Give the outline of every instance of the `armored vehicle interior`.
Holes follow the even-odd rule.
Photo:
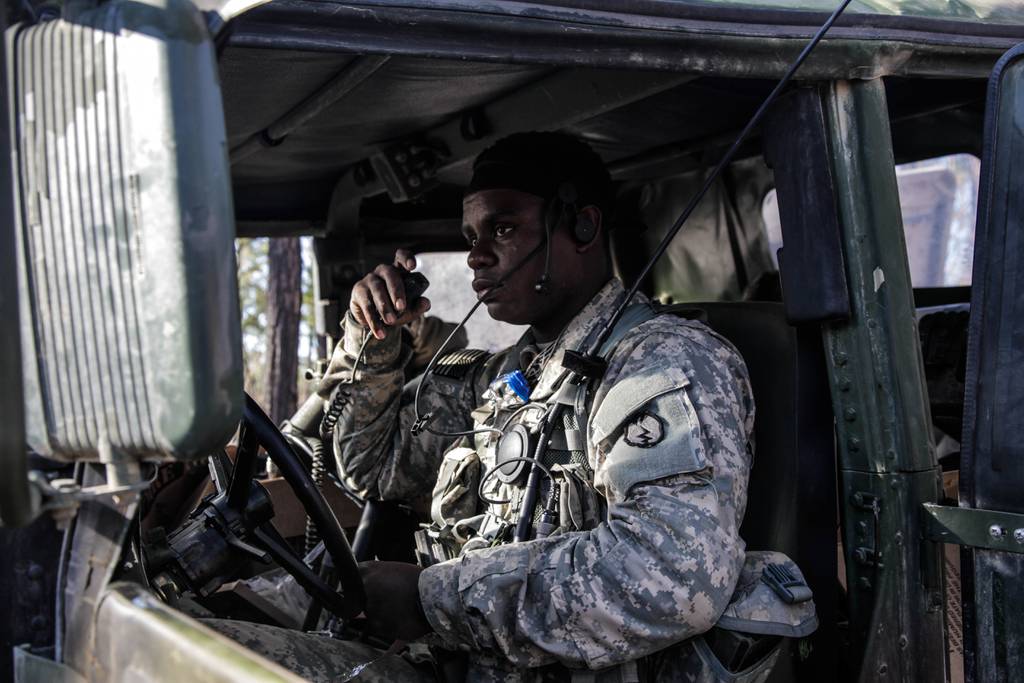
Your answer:
[[[869,680],[877,672],[907,682],[962,669],[944,634],[961,605],[947,601],[940,546],[918,536],[916,512],[885,519],[859,476],[908,475],[912,504],[955,500],[963,416],[975,206],[985,142],[988,79],[1000,55],[1024,37],[1024,20],[1008,9],[986,22],[887,13],[854,3],[781,94],[642,283],[641,290],[680,315],[698,316],[735,343],[749,366],[757,404],[756,455],[743,534],[749,548],[782,550],[798,561],[812,589],[820,623],[817,633],[791,648],[773,680]],[[631,284],[689,201],[832,7],[761,9],[665,2],[609,3],[347,3],[276,0],[235,16],[207,2],[217,77],[209,82],[222,108],[236,238],[313,236],[317,331],[323,358],[336,342],[352,284],[401,246],[421,254],[466,252],[460,229],[461,198],[475,155],[499,138],[518,131],[560,130],[584,139],[603,157],[617,186],[612,238],[616,274]],[[174,656],[201,658],[225,681],[252,667],[283,676],[283,671],[226,640],[175,639],[161,628],[207,634],[192,618],[221,618],[359,638],[348,619],[359,611],[356,559],[413,560],[418,511],[405,504],[361,501],[343,488],[318,448],[280,433],[254,402],[239,395],[225,414],[243,427],[205,439],[206,452],[144,457],[135,474],[148,482],[137,505],[83,506],[62,537],[47,514],[2,539],[17,563],[2,589],[14,612],[4,642],[14,645],[21,677],[40,676],[47,656],[86,674],[174,666]],[[68,448],[29,460],[44,479],[115,483],[102,453],[77,459]],[[912,528],[922,550],[899,562],[882,563],[882,544]],[[8,25],[64,21],[46,7],[9,6]],[[57,97],[79,98],[75,74],[52,80]],[[436,303],[461,285],[435,281],[428,293]],[[82,574],[93,563],[106,571],[102,590]],[[8,46],[8,70],[30,58]],[[139,633],[120,641],[110,634],[127,624]],[[108,509],[121,510],[125,528],[103,517]],[[327,466],[324,473],[309,492],[315,462]],[[24,115],[15,92],[10,125]],[[15,594],[38,578],[35,594]]]

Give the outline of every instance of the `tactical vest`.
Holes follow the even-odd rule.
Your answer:
[[[549,395],[538,401],[499,408],[496,401],[486,402],[473,411],[476,434],[472,442],[465,438],[455,444],[444,456],[432,497],[431,514],[433,525],[417,534],[417,551],[424,566],[456,557],[463,552],[509,542],[521,514],[531,463],[524,460],[512,461],[509,457],[532,457],[537,454],[538,428],[542,418],[555,402],[565,404],[538,459],[547,475],[540,479],[529,539],[594,528],[604,520],[607,506],[604,497],[594,488],[594,472],[588,459],[586,430],[592,394],[590,382],[570,383],[564,374]],[[629,306],[598,353],[606,359],[630,330],[657,315],[648,303]],[[460,352],[459,362],[465,362],[465,352]]]

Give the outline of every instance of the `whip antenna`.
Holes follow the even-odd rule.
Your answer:
[[[763,117],[767,110],[852,0],[843,0],[800,53],[739,134],[728,150],[673,224],[639,274],[614,313],[586,353],[566,350],[564,364],[565,368],[585,377],[594,376],[596,370],[603,370],[605,363],[603,359],[598,359],[594,356],[610,335],[644,280],[723,170],[733,159],[741,145]]]

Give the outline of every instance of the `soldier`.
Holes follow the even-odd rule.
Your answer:
[[[599,157],[585,144],[561,133],[528,133],[504,138],[479,156],[463,202],[463,224],[476,293],[494,319],[531,326],[516,346],[494,355],[464,351],[443,356],[416,388],[403,388],[403,369],[412,355],[397,330],[430,308],[427,299],[405,300],[401,272],[415,266],[411,254],[399,251],[393,264],[379,266],[354,287],[344,331],[318,393],[339,418],[332,437],[339,474],[350,488],[365,498],[417,501],[430,494],[431,527],[418,540],[425,566],[373,561],[363,565],[369,631],[384,638],[410,640],[432,633],[445,647],[469,652],[469,680],[530,680],[543,676],[569,679],[576,670],[605,670],[611,681],[681,674],[701,668],[693,637],[710,629],[728,607],[745,563],[744,543],[739,535],[752,459],[753,400],[745,366],[732,345],[700,323],[655,313],[639,294],[602,349],[608,367],[601,377],[577,383],[562,366],[566,351],[587,348],[626,294],[612,272],[608,238],[612,182]],[[536,510],[524,512],[538,431],[549,445],[541,457]],[[546,422],[558,400],[563,407],[552,425]],[[501,380],[517,369],[527,389],[513,379]],[[512,542],[525,527],[528,541]]]

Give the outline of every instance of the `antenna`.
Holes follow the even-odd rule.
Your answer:
[[[631,286],[615,312],[605,325],[586,353],[566,350],[562,367],[585,377],[593,377],[606,370],[606,360],[596,357],[597,352],[610,335],[644,280],[723,170],[732,160],[744,141],[761,120],[768,109],[817,45],[852,0],[843,0],[800,53],[739,134],[731,146],[676,220]]]

